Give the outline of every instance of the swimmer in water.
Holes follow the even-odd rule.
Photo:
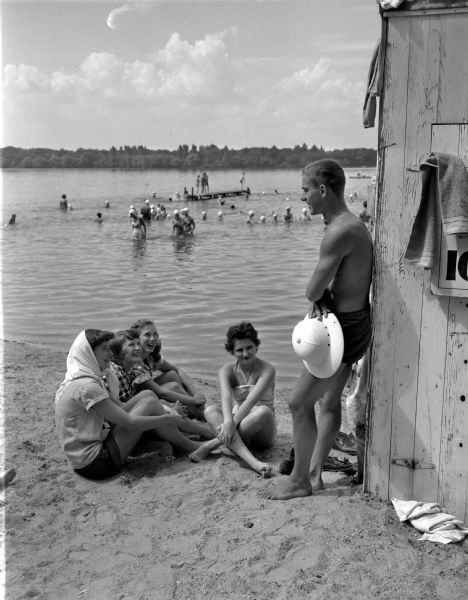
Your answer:
[[[133,228],[132,235],[133,239],[139,239],[141,240],[146,239],[146,226],[144,220],[142,216],[138,215],[137,211],[135,207],[131,207],[129,212],[129,216],[130,222]]]
[[[368,211],[368,206],[367,201],[363,201],[363,207],[358,216],[361,221],[369,228],[367,229],[372,229],[373,225],[374,225],[372,216]]]
[[[266,219],[267,218],[263,215],[261,215],[260,220],[262,223],[265,223]]]
[[[59,205],[60,209],[65,210],[69,209],[68,208],[68,202],[66,194],[62,194],[61,199]]]
[[[8,225],[15,225],[16,223],[16,214],[12,214],[9,220]]]
[[[181,211],[183,223],[184,231],[186,235],[192,235],[195,229],[195,222],[193,218],[189,213],[189,209],[185,206]]]
[[[278,219],[278,216],[276,212],[273,212],[272,216],[273,220],[273,222],[277,223]]]
[[[105,201],[105,207],[106,209],[110,208],[110,203],[109,201]]]
[[[275,369],[273,365],[257,356],[260,340],[257,332],[251,323],[245,321],[229,328],[226,338],[225,348],[236,360],[225,365],[219,370],[219,379],[221,406],[209,403],[204,412],[204,416],[217,437],[205,443],[188,456],[192,461],[197,462],[206,459],[213,450],[225,445],[264,478],[271,477],[273,473],[271,465],[261,461],[252,454],[250,448],[263,449],[271,447],[276,437],[277,428],[274,409]]]
[[[175,209],[173,212],[174,217],[173,222],[173,236],[177,238],[180,238],[185,236],[184,228],[184,224],[182,220],[180,215],[179,210]]]
[[[290,206],[286,207],[283,217],[284,222],[287,223],[291,222],[293,220],[293,216],[291,212],[291,208],[289,207]]]
[[[206,211],[202,211],[202,220],[205,221],[207,220],[207,215]]]
[[[103,222],[102,212],[98,212],[96,216],[95,222],[99,223],[97,224],[102,224]]]
[[[217,215],[219,221],[222,221],[223,219],[223,212],[221,211],[219,211]]]
[[[300,218],[301,221],[310,221],[311,219],[310,213],[306,207],[303,207],[302,210],[302,214]]]
[[[247,220],[246,223],[249,224],[254,224],[253,220],[254,216],[254,211],[250,210],[248,214],[249,215]]]

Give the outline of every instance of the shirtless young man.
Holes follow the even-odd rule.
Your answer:
[[[322,215],[328,224],[320,248],[318,263],[306,287],[306,297],[312,303],[311,315],[319,318],[329,310],[334,312],[342,327],[345,341],[343,360],[337,372],[329,378],[321,379],[314,376],[304,367],[288,404],[292,414],[295,457],[294,467],[289,477],[264,493],[266,497],[280,500],[311,495],[313,490],[323,489],[322,467],[332,447],[341,423],[341,395],[351,370],[352,364],[363,356],[370,342],[371,332],[369,293],[372,275],[373,245],[366,226],[348,209],[344,199],[345,175],[342,168],[336,161],[325,159],[309,164],[304,168],[302,176],[303,201],[307,202],[312,215]],[[320,416],[318,426],[315,417],[315,404],[320,401]]]

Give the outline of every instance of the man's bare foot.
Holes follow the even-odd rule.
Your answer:
[[[8,469],[0,474],[0,490],[4,489],[15,477],[16,475],[16,470],[14,469]]]
[[[321,474],[321,472],[317,473],[319,474],[314,474],[314,472],[311,472],[310,475],[311,484],[313,492],[314,491],[319,491],[325,489],[324,486]]]
[[[315,481],[311,481],[312,490],[313,492],[320,491],[325,489],[322,478],[320,477],[319,479]]]
[[[197,463],[207,458],[211,452],[211,447],[207,444],[204,443],[194,451],[189,454],[189,458],[193,462]]]
[[[266,498],[276,500],[285,500],[293,498],[303,497],[312,495],[312,487],[309,480],[305,481],[298,481],[294,480],[290,477],[284,479],[275,486],[266,490],[263,495]]]

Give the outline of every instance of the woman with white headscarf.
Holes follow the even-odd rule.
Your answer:
[[[56,394],[55,403],[56,427],[60,442],[70,464],[78,474],[91,479],[105,479],[117,473],[125,460],[137,443],[143,431],[154,429],[159,436],[187,453],[196,450],[201,444],[185,437],[176,427],[183,424],[183,416],[167,414],[154,393],[147,391],[138,394],[125,403],[118,401],[119,384],[116,376],[110,369],[111,352],[108,346],[115,334],[93,329],[87,329],[79,334],[72,345],[67,357],[67,373]]]

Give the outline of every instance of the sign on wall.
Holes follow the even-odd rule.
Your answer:
[[[442,227],[441,225],[440,239],[439,258],[436,266],[432,269],[431,284],[431,289],[434,294],[450,296],[468,297],[468,235],[464,236],[454,235],[445,236],[442,232]]]

